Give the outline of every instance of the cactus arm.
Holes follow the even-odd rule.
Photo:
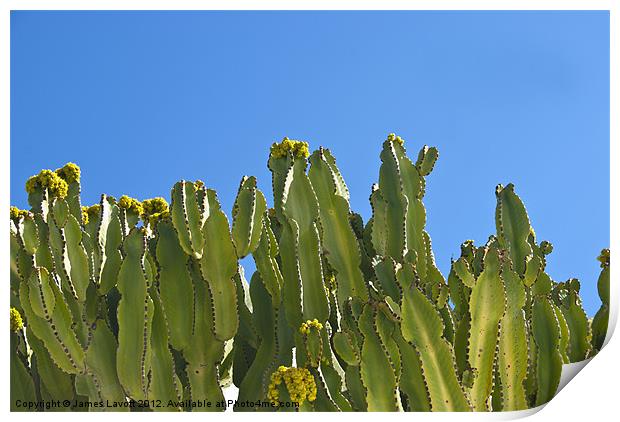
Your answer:
[[[532,255],[532,247],[528,241],[528,237],[530,233],[530,222],[524,205],[519,197],[514,191],[514,186],[511,182],[505,188],[499,185],[496,190],[497,201],[496,212],[496,227],[500,246],[508,250],[516,272],[521,276],[525,274],[527,258]]]
[[[354,366],[358,366],[360,361],[360,352],[357,346],[353,341],[350,333],[346,332],[338,332],[334,333],[332,340],[334,349],[338,355],[347,365]]]
[[[401,170],[394,143],[388,140],[383,143],[383,148],[380,156],[382,163],[380,168],[379,181],[378,186],[382,197],[385,202],[385,212],[384,227],[377,227],[377,230],[385,230],[386,241],[385,244],[385,255],[391,256],[400,263],[407,251],[406,224],[406,219],[408,202],[403,193],[403,179],[401,176]],[[380,220],[376,219],[373,224]]]
[[[31,328],[27,328],[27,335],[28,343],[33,352],[33,357],[36,361],[37,373],[39,377],[40,383],[43,383],[49,395],[51,400],[59,400],[72,399],[74,396],[74,390],[72,376],[61,370],[54,362],[43,342],[36,337],[32,332]]]
[[[26,411],[29,409],[22,407],[18,407],[16,403],[19,399],[23,402],[36,402],[37,400],[34,382],[27,364],[26,356],[22,356],[22,353],[17,351],[19,339],[17,333],[10,333],[10,345],[11,349],[10,358],[10,399],[11,403],[10,408],[11,411]]]
[[[518,276],[510,267],[508,261],[504,261],[502,265],[502,273],[506,294],[506,312],[502,318],[499,341],[497,366],[501,383],[502,411],[524,410],[528,407],[523,383],[527,375],[528,361],[528,343],[526,322],[523,311],[526,301],[526,293],[522,282]]]
[[[565,364],[570,363],[569,351],[570,341],[570,330],[567,322],[560,308],[556,304],[552,303],[554,310],[555,315],[558,321],[560,330],[559,349],[562,356],[563,362]]]
[[[176,231],[169,221],[160,221],[157,225],[157,238],[156,255],[159,272],[158,270],[159,289],[165,315],[170,331],[170,343],[176,350],[182,350],[189,345],[192,332],[194,309],[194,297],[193,284],[187,268],[187,262],[188,258],[179,243]]]
[[[569,329],[569,340],[568,355],[571,362],[578,362],[586,359],[590,351],[591,335],[587,317],[581,305],[581,301],[575,293],[571,293],[569,297],[570,301],[569,306],[559,306],[565,319]]]
[[[146,399],[147,375],[149,370],[148,363],[150,359],[151,348],[148,339],[150,334],[153,315],[153,303],[148,294],[148,282],[145,267],[146,240],[141,230],[133,228],[124,241],[123,246],[125,254],[118,276],[118,290],[121,296],[117,309],[118,327],[117,371],[119,379],[128,396],[135,399]]]
[[[408,410],[413,411],[421,411],[426,412],[431,411],[431,404],[426,383],[422,371],[421,362],[418,353],[413,345],[405,340],[398,329],[394,331],[393,336],[399,348],[402,364],[402,371],[399,382],[399,388],[401,392],[405,394],[407,398]]]
[[[364,338],[361,354],[360,370],[361,374],[361,378],[366,390],[366,399],[368,407],[368,411],[395,411],[399,410],[400,405],[397,393],[397,381],[390,360],[389,356],[378,334],[374,319],[374,312],[368,304],[359,319],[359,326]]]
[[[533,298],[532,311],[532,330],[534,342],[536,343],[536,370],[535,375],[537,383],[535,407],[546,403],[552,399],[556,392],[560,379],[562,367],[562,356],[559,350],[559,344],[560,328],[551,303],[550,299],[541,296]]]
[[[224,399],[219,383],[217,366],[224,356],[224,342],[218,340],[214,332],[214,315],[213,300],[206,281],[202,278],[201,271],[196,261],[191,261],[189,268],[194,286],[195,303],[194,314],[194,325],[193,336],[190,342],[191,347],[187,347],[182,353],[187,362],[186,371],[190,387],[191,400],[208,400],[214,403]],[[199,409],[207,411],[220,410],[212,407]]]
[[[54,312],[47,312],[45,318],[39,317],[33,310],[28,300],[22,300],[21,303],[29,326],[34,334],[44,343],[56,365],[65,372],[73,374],[82,372],[84,368],[84,352],[80,345],[72,328],[73,321],[68,308],[64,301],[64,297],[55,283],[49,283],[54,292],[55,300]],[[29,284],[23,281],[20,285],[20,298],[25,298],[29,297]],[[46,271],[44,268],[35,270],[42,273]]]
[[[439,153],[437,149],[438,148],[425,146],[419,152],[417,161],[415,166],[421,176],[425,176],[429,175],[432,171],[436,162],[439,157]]]
[[[201,259],[204,242],[204,238],[201,230],[203,214],[198,206],[194,186],[191,182],[181,181],[175,184],[171,192],[172,201],[170,209],[173,226],[176,230],[179,238],[179,242],[185,253],[197,259]]]
[[[261,236],[263,220],[263,216],[267,208],[266,200],[263,194],[256,186],[256,178],[244,176],[241,182],[233,209],[232,235],[238,257],[242,258],[255,251]]]
[[[270,226],[269,219],[266,215],[263,215],[261,225],[261,236],[258,244],[253,253],[253,257],[257,268],[267,290],[273,299],[273,304],[276,308],[280,306],[280,301],[281,289],[284,283],[282,274],[277,260],[278,252],[278,245],[274,234]]]
[[[398,158],[401,173],[403,193],[407,199],[406,218],[406,232],[407,258],[409,262],[415,263],[418,270],[419,277],[425,282],[428,276],[427,272],[431,257],[427,254],[424,228],[426,221],[426,211],[422,202],[422,198],[424,194],[424,185],[425,183],[418,170],[407,156],[404,146],[396,142],[392,144]]]
[[[386,229],[387,225],[387,203],[377,184],[373,184],[371,194],[369,198],[372,210],[372,216],[368,222],[365,231],[365,242],[369,247],[368,249],[372,252],[381,256],[388,256],[388,233]]]
[[[259,273],[255,271],[250,284],[250,291],[254,312],[254,323],[260,342],[254,359],[248,370],[246,375],[239,387],[239,401],[262,399],[266,399],[268,378],[271,373],[278,350],[276,335],[277,329],[277,313],[275,309],[272,305],[272,298],[264,285]]]
[[[45,319],[48,314],[53,314],[55,303],[55,295],[51,283],[53,283],[49,274],[45,268],[41,268],[34,271],[31,275],[28,281],[29,293],[27,300],[29,300],[31,308],[38,317]]]
[[[327,254],[327,260],[336,273],[336,279],[338,286],[338,301],[340,305],[350,297],[356,296],[363,300],[367,300],[368,294],[360,267],[361,262],[360,249],[351,245],[357,246],[357,241],[349,220],[350,210],[348,200],[348,191],[340,174],[335,167],[335,161],[329,150],[315,151],[310,158],[311,167],[308,174],[318,202],[323,246]]]
[[[48,218],[50,249],[54,262],[54,267],[60,278],[63,291],[65,291],[78,300],[77,292],[74,284],[70,277],[71,264],[67,254],[65,237],[63,230],[56,225],[53,218]]]
[[[389,256],[376,261],[373,267],[378,284],[384,294],[388,296],[398,303],[401,299],[401,293],[400,288],[396,280],[397,263]]]
[[[89,270],[88,257],[84,248],[81,243],[82,239],[82,233],[80,224],[73,215],[68,215],[64,229],[66,244],[66,249],[67,257],[70,263],[70,276],[79,301],[83,303],[86,299],[86,292],[90,279],[90,274]]]
[[[366,394],[366,390],[361,378],[361,370],[359,366],[348,366],[345,370],[345,382],[347,389],[347,394],[348,398],[351,403],[353,410],[358,411],[367,411]]]
[[[278,247],[281,267],[281,273],[283,278],[281,294],[282,296],[282,302],[286,315],[287,320],[291,328],[295,331],[300,326],[304,319],[302,313],[303,305],[302,286],[299,275],[296,246],[297,238],[297,224],[292,221],[292,225],[288,223],[282,227]],[[279,306],[274,303],[275,308]]]
[[[180,383],[174,369],[174,364],[168,343],[168,327],[165,318],[162,303],[156,289],[151,289],[151,296],[153,300],[154,310],[152,327],[151,346],[152,350],[151,373],[148,395],[149,400],[161,400],[162,407],[154,407],[154,411],[165,411],[180,410],[175,407],[167,407],[169,401],[177,402],[180,400],[178,388]]]
[[[117,401],[125,401],[125,394],[122,388],[117,375],[116,355],[117,343],[115,337],[108,327],[104,320],[99,320],[95,322],[95,328],[92,333],[92,340],[86,352],[86,361],[89,373],[91,373],[97,389],[102,400]]]
[[[450,344],[442,336],[444,329],[441,318],[434,306],[418,288],[414,282],[404,290],[403,301],[401,305],[402,318],[401,327],[403,337],[407,342],[412,342],[419,354],[423,372],[428,388],[431,404],[432,411],[469,411],[470,407],[457,378],[454,359]]]
[[[39,247],[39,237],[38,232],[37,225],[33,218],[29,217],[23,219],[20,225],[20,231],[23,242],[24,247],[27,252],[31,255],[35,255],[38,247]]]
[[[245,278],[243,266],[239,265],[239,269],[234,279],[239,305],[239,315],[240,323],[236,338],[239,337],[248,342],[248,343],[252,348],[256,348],[257,344],[256,330],[255,329],[252,317],[252,312],[253,308],[249,293],[249,284]]]
[[[470,391],[470,395],[474,411],[488,411],[487,403],[493,389],[493,373],[495,354],[499,333],[499,323],[504,313],[505,301],[504,286],[500,277],[498,253],[496,249],[490,249],[487,253],[484,263],[484,269],[473,288],[470,299],[471,325],[469,339],[469,355],[468,360],[470,367],[478,371]]]
[[[341,411],[352,411],[353,409],[350,403],[342,393],[342,380],[340,375],[336,369],[333,366],[321,363],[321,372],[327,388],[332,399]]]
[[[610,276],[609,253],[608,249],[601,254],[604,258],[606,251],[607,258],[602,260],[602,269],[597,282],[598,292],[601,302],[601,306],[595,315],[591,324],[592,338],[592,351],[595,355],[603,346],[607,335],[609,318],[609,302]]]
[[[281,238],[287,240],[291,243],[280,245],[281,253],[284,248],[291,248],[294,254],[294,258],[292,262],[288,259],[290,255],[282,255],[282,265],[288,267],[287,273],[297,273],[297,278],[301,281],[302,316],[303,320],[311,320],[316,318],[321,322],[325,322],[329,316],[329,305],[324,286],[320,254],[319,234],[315,223],[319,215],[318,204],[315,194],[309,179],[305,172],[306,160],[296,159],[288,173],[283,196],[283,213],[290,231],[289,236]],[[289,321],[292,325],[298,321]]]
[[[120,251],[123,239],[122,226],[120,218],[120,210],[118,206],[109,204],[106,196],[102,195],[101,206],[102,211],[107,218],[101,218],[100,222],[107,221],[105,225],[102,222],[97,231],[97,249],[101,257],[102,264],[101,264],[98,289],[100,294],[106,294],[116,285],[118,274],[122,261],[122,256]]]
[[[204,237],[207,245],[200,260],[200,265],[203,279],[207,281],[213,304],[214,331],[218,340],[225,341],[233,338],[237,330],[239,322],[238,318],[236,289],[233,278],[237,271],[237,258],[229,229],[228,220],[225,214],[220,210],[215,194],[208,190],[210,214],[204,225]]]
[[[243,268],[240,264],[239,270],[234,279],[236,287],[239,306],[239,328],[234,339],[234,346],[232,352],[232,372],[233,382],[236,386],[240,386],[244,379],[250,366],[255,358],[258,341],[252,317],[252,304],[249,295],[249,285],[244,276]]]
[[[35,262],[37,266],[43,267],[47,268],[50,273],[54,268],[54,260],[51,249],[49,235],[49,228],[41,215],[42,214],[35,214],[34,219],[37,225],[37,230],[39,238],[39,244],[35,256]]]

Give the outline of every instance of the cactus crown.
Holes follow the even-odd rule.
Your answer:
[[[268,389],[268,399],[273,403],[278,403],[279,399],[279,392],[278,388],[283,380],[292,401],[301,404],[306,400],[312,402],[316,400],[317,388],[314,378],[307,368],[300,368],[280,366],[271,376],[270,383]]]
[[[394,134],[395,133],[390,133],[387,138],[387,141],[397,143],[402,146],[404,145],[404,141],[401,137]]]
[[[600,263],[601,268],[606,268],[610,266],[610,249],[603,249],[602,248],[601,253],[597,259],[601,264]]]
[[[21,316],[19,312],[16,308],[11,307],[10,310],[10,328],[12,332],[16,332],[22,329],[23,327],[23,321]]]
[[[317,320],[319,319],[314,319],[312,320],[306,320],[308,321],[302,323],[299,330],[301,334],[308,334],[312,328],[314,328],[318,331],[320,331],[323,327],[323,325]]]
[[[542,241],[540,244],[540,248],[542,253],[546,255],[550,254],[553,250],[553,246],[550,242],[546,241]]]
[[[64,180],[68,183],[76,182],[80,182],[80,175],[81,171],[79,166],[73,163],[69,162],[62,167],[58,169],[56,169],[55,173]]]
[[[307,142],[294,140],[290,140],[290,139],[286,137],[279,143],[273,143],[271,147],[270,153],[272,157],[277,158],[282,158],[287,156],[290,152],[294,158],[307,158],[309,155],[309,146]]]
[[[28,218],[32,216],[30,212],[27,210],[21,210],[14,206],[10,206],[10,218],[14,220],[19,220],[21,217]]]
[[[38,188],[47,188],[51,195],[60,198],[66,197],[68,190],[68,183],[55,172],[47,169],[41,171],[38,175],[29,178],[26,183],[26,190],[29,194],[33,192]]]
[[[118,206],[123,209],[129,210],[139,215],[143,215],[143,207],[141,202],[126,195],[122,195],[118,202]]]
[[[169,207],[168,203],[164,198],[160,197],[149,199],[142,201],[143,215],[152,215],[158,213],[169,212]]]
[[[82,217],[83,223],[84,225],[88,224],[89,220],[94,217],[98,215],[99,215],[101,207],[99,204],[95,204],[91,206],[82,206]]]
[[[143,220],[148,223],[153,228],[157,222],[163,219],[166,219],[170,217],[169,206],[167,202],[164,198],[160,197],[149,199],[143,201],[142,204],[143,211],[142,216]]]

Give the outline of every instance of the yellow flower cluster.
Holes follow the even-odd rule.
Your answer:
[[[139,215],[143,214],[143,207],[141,202],[126,195],[122,195],[118,202],[118,206],[123,209],[129,210]]]
[[[80,174],[81,172],[80,167],[73,163],[70,162],[66,164],[62,168],[56,169],[55,173],[67,182],[67,183],[78,182],[80,181]]]
[[[201,180],[196,180],[194,183],[196,191],[197,190],[201,189],[205,186],[203,181]]]
[[[610,266],[610,249],[603,249],[601,252],[600,256],[597,258],[601,264],[601,268],[605,268]]]
[[[157,197],[155,198],[149,199],[142,201],[143,214],[147,215],[151,215],[157,213],[168,212],[169,208],[167,201],[161,197]]]
[[[404,145],[404,141],[401,137],[394,134],[395,133],[390,133],[387,138],[388,141],[400,143],[399,144],[402,146]]]
[[[281,143],[273,143],[270,152],[272,157],[277,158],[281,158],[286,157],[290,152],[294,158],[307,158],[309,155],[309,146],[307,142],[301,141],[291,140],[285,136]]]
[[[279,386],[284,381],[286,387],[292,401],[301,404],[306,400],[312,402],[316,400],[317,388],[314,378],[307,368],[300,368],[280,366],[271,376],[267,398],[276,405],[279,401]]]
[[[18,220],[22,217],[27,218],[32,217],[31,213],[29,211],[25,210],[21,210],[14,206],[10,206],[10,218],[14,220]]]
[[[142,216],[143,220],[147,222],[153,228],[157,222],[163,219],[167,219],[170,215],[169,210],[169,206],[167,202],[164,198],[160,197],[144,200],[142,203],[143,211]]]
[[[96,205],[88,206],[82,206],[82,216],[83,224],[86,225],[90,220],[90,218],[94,218],[95,216],[99,215],[101,206],[98,204],[94,204]]]
[[[312,328],[314,328],[318,331],[320,331],[323,327],[323,325],[317,320],[319,319],[313,319],[302,323],[299,330],[301,334],[308,334]]]
[[[26,183],[26,191],[30,193],[34,192],[38,187],[47,188],[51,195],[60,198],[65,198],[68,192],[68,183],[55,172],[48,169],[42,171],[37,175],[29,178]]]
[[[10,327],[11,331],[16,332],[22,329],[23,327],[23,321],[21,316],[19,312],[16,308],[11,307],[10,310]]]
[[[167,211],[163,211],[165,212],[161,212],[150,215],[146,217],[148,224],[152,227],[153,227],[161,220],[167,219],[170,217],[170,213]]]

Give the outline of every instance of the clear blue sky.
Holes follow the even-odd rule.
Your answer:
[[[609,16],[607,12],[40,12],[13,12],[11,18],[11,203],[26,208],[25,179],[34,173],[72,161],[82,166],[84,203],[96,203],[102,191],[115,196],[126,194],[142,199],[168,195],[175,180],[200,178],[217,191],[229,215],[240,178],[245,174],[256,175],[264,192],[271,198],[271,178],[266,166],[269,145],[285,136],[309,141],[313,149],[321,145],[332,149],[350,190],[352,208],[368,219],[370,186],[378,179],[380,145],[390,131],[402,135],[413,158],[423,144],[438,146],[441,156],[427,184],[428,227],[440,269],[447,275],[451,256],[459,256],[459,244],[468,238],[482,244],[494,230],[495,184],[513,182],[525,202],[539,240],[549,239],[556,247],[547,264],[551,276],[560,282],[573,275],[581,280],[586,311],[592,316],[600,304],[595,287],[599,269],[596,258],[601,248],[609,246]]]

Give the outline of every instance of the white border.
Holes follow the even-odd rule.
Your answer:
[[[2,96],[0,103],[0,136],[3,152],[0,156],[0,172],[2,176],[2,194],[0,198],[0,209],[8,213],[10,199],[9,172],[10,125],[9,113],[10,105],[10,10],[233,10],[238,9],[261,10],[482,10],[610,10],[610,125],[610,160],[617,163],[620,150],[618,146],[618,102],[619,96],[618,77],[620,70],[618,63],[619,9],[617,1],[539,0],[505,1],[497,0],[460,1],[456,0],[416,1],[402,1],[386,0],[381,2],[364,0],[350,1],[329,0],[297,1],[266,0],[262,1],[191,1],[137,0],[79,1],[75,0],[53,1],[3,0],[0,4],[0,92]],[[620,341],[616,338],[609,339],[617,321],[620,291],[612,268],[610,332],[607,346],[588,365],[589,369],[580,373],[548,404],[543,412],[536,413],[539,409],[525,412],[460,414],[442,413],[394,414],[394,418],[413,418],[427,420],[450,420],[461,419],[472,420],[509,419],[535,413],[534,419],[549,418],[590,419],[609,420],[614,412],[618,394],[617,384],[620,379]],[[16,418],[76,419],[87,416],[79,413],[18,414],[13,413],[5,417]],[[9,309],[8,273],[5,269],[2,279],[4,294],[0,294],[1,309]],[[618,224],[611,218],[611,251],[620,251],[620,239],[618,235]],[[9,413],[9,377],[6,371],[1,391],[5,412]],[[1,238],[6,240],[0,245],[0,255],[6,257],[9,253],[8,224],[2,225]],[[611,216],[620,216],[618,192],[610,191]],[[0,349],[0,360],[8,364],[8,330],[5,330],[5,343]],[[339,414],[339,418],[355,417],[367,420],[376,417],[369,413]],[[286,417],[281,414],[260,413],[250,416],[261,420]],[[620,170],[611,165],[611,186],[619,186],[615,183],[620,175]],[[242,418],[250,415],[226,413],[218,416],[224,418]],[[110,416],[101,413],[90,413],[87,417],[101,420]],[[148,417],[161,420],[170,417],[169,413],[160,414],[152,413]],[[182,418],[205,418],[196,414],[178,414]],[[295,418],[314,418],[313,414],[296,414]],[[605,151],[588,151],[588,153],[605,153]]]

